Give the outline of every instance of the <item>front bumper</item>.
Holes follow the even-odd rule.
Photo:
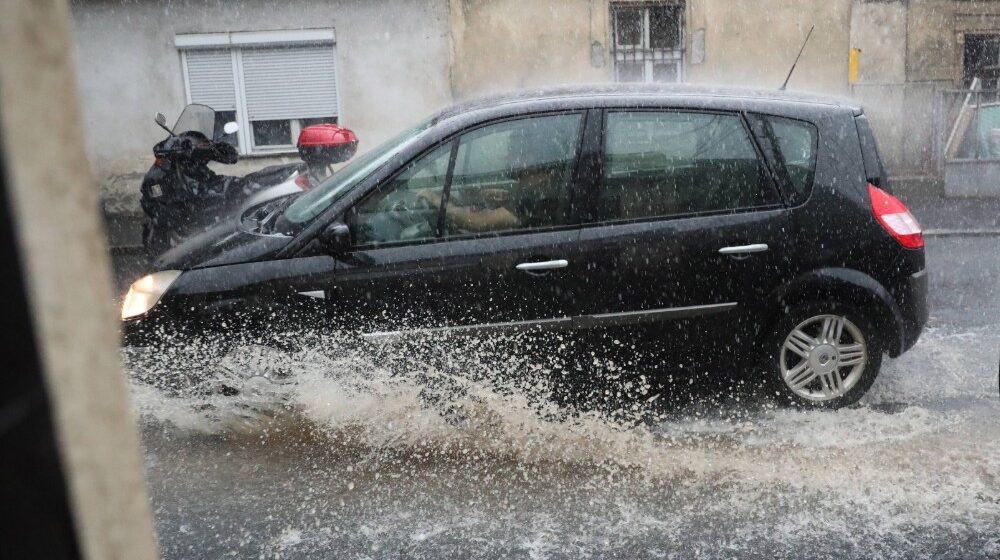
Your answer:
[[[178,332],[175,325],[159,316],[154,314],[150,314],[139,317],[122,321],[120,329],[121,346],[143,347],[157,345],[166,337]]]

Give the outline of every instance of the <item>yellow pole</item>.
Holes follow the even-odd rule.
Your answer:
[[[852,85],[857,84],[859,80],[859,70],[861,49],[855,48],[851,48],[849,54],[848,82]]]

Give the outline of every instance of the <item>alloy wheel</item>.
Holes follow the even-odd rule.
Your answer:
[[[782,378],[785,383],[797,396],[813,402],[825,402],[844,396],[860,379],[868,362],[868,350],[864,336],[858,327],[844,316],[826,314],[812,317],[800,323],[786,337],[782,345],[779,359]]]

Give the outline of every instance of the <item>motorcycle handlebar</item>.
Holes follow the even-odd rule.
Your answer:
[[[180,138],[174,145],[155,148],[154,155],[161,156],[181,156],[189,158],[198,158],[225,164],[232,164],[238,162],[238,152],[235,147],[225,142],[209,141],[197,146],[190,138]]]

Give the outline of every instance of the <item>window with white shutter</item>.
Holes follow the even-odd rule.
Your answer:
[[[340,115],[336,71],[336,55],[332,29],[284,32],[229,33],[178,36],[174,42],[182,51],[184,75],[188,102],[209,105],[217,111],[221,120],[237,120],[241,129],[234,141],[243,153],[263,153],[292,150],[301,127],[323,122],[337,123]]]
[[[235,83],[233,77],[233,65],[231,52],[227,50],[203,50],[188,52],[186,58],[186,70],[188,82],[189,96],[196,102],[208,105],[219,111],[236,111]]]

